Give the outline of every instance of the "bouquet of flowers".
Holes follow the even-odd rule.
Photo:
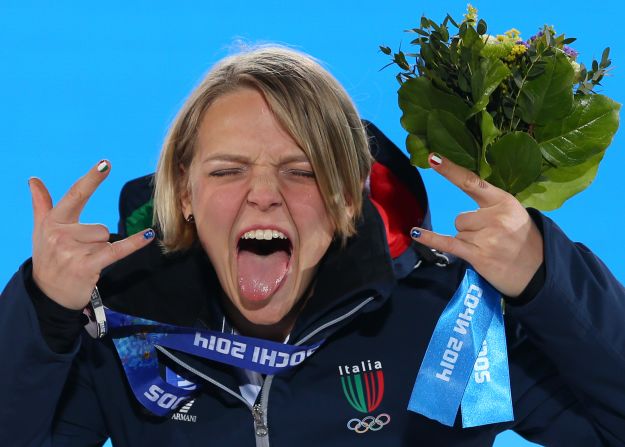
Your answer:
[[[470,5],[460,25],[449,14],[440,25],[425,17],[421,18],[420,27],[407,31],[418,36],[410,43],[419,47],[418,53],[392,52],[388,46],[380,46],[382,52],[392,57],[391,65],[395,64],[402,70],[396,76],[401,85],[398,92],[402,126],[409,133],[406,143],[413,165],[428,168],[428,152],[436,151],[476,173],[489,182],[515,195],[524,205],[546,210],[558,208],[564,201],[587,187],[595,177],[600,162],[618,127],[620,104],[595,92],[611,64],[608,47],[604,50],[600,61],[592,60],[591,70],[577,62],[577,52],[569,46],[575,39],[556,34],[553,27],[545,26],[540,32],[524,41],[516,28],[498,36],[489,35],[486,21],[477,19],[477,10]]]

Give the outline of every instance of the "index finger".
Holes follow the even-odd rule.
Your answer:
[[[501,201],[508,196],[508,193],[484,180],[473,172],[463,167],[458,165],[436,153],[431,153],[428,158],[431,167],[471,197],[481,208],[493,206]]]
[[[87,202],[97,188],[107,176],[110,169],[110,162],[103,160],[93,167],[82,177],[75,183],[71,187],[62,199],[58,203],[52,212],[56,221],[63,223],[74,223],[78,221],[81,212]]]

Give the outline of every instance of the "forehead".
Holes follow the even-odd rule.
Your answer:
[[[205,112],[202,118],[198,129],[197,142],[198,155],[203,158],[218,153],[248,156],[254,158],[263,154],[276,158],[291,157],[305,154],[296,142],[278,121],[264,97],[258,90],[250,88],[240,88],[217,98]]]

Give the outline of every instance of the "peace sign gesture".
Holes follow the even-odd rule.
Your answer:
[[[79,223],[79,217],[86,203],[97,188],[108,175],[110,166],[109,161],[101,161],[75,183],[54,208],[51,197],[42,181],[36,178],[29,179],[34,215],[33,248],[32,260],[33,264],[33,279],[42,292],[62,306],[72,309],[83,309],[89,302],[91,293],[99,278],[101,270],[148,244],[154,238],[154,231],[150,229],[114,243],[109,243],[110,231],[103,225],[95,224],[87,225]]]
[[[478,210],[461,213],[456,217],[455,226],[458,232],[455,236],[447,236],[418,228],[413,229],[411,234],[414,239],[431,248],[458,256],[471,264],[475,270],[504,295],[512,298],[521,294],[543,261],[543,237],[526,210],[514,196],[488,183],[472,172],[437,154],[430,154],[429,162],[433,169],[442,175],[472,198],[479,206]]]

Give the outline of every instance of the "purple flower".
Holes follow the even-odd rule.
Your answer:
[[[577,56],[578,56],[578,52],[569,46],[568,45],[564,45],[562,49],[564,52],[570,59],[575,60],[576,60]]]
[[[522,40],[520,40],[516,41],[517,46],[518,45],[522,45],[526,47],[527,48],[531,47],[530,46],[528,42],[527,44],[527,42]]]
[[[544,31],[539,31],[538,33],[530,37],[527,41],[528,43],[539,38],[544,35]]]

